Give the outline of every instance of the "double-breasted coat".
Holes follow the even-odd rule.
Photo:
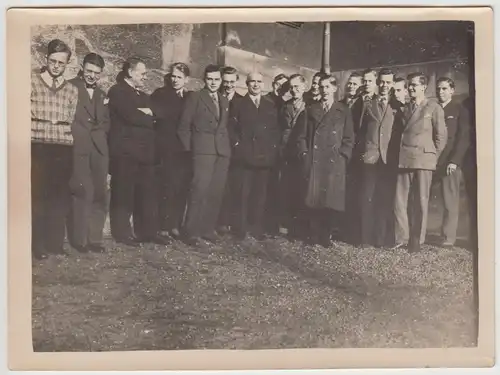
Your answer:
[[[297,147],[303,163],[303,169],[305,205],[310,208],[318,209],[325,208],[341,211],[345,211],[346,164],[351,157],[354,139],[352,116],[348,106],[338,102],[334,102],[328,112],[324,111],[320,103],[313,104],[301,113],[297,121]]]

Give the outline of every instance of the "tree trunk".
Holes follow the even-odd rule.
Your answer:
[[[163,24],[162,27],[161,37],[162,45],[162,70],[168,70],[169,65],[175,62],[179,62],[190,63],[190,47],[193,29],[193,24]]]

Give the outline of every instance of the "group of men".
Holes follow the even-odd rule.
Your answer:
[[[427,78],[419,72],[400,79],[390,69],[351,74],[347,83],[345,99],[336,101],[337,82],[334,76],[322,73],[314,75],[310,90],[306,92],[306,78],[300,74],[275,76],[271,93],[263,94],[263,74],[254,71],[246,76],[247,94],[237,94],[238,72],[233,67],[206,66],[204,73],[204,87],[198,91],[187,91],[190,69],[185,63],[174,63],[165,77],[165,85],[148,96],[143,90],[147,73],[146,63],[140,58],[129,58],[106,95],[97,85],[105,65],[104,58],[94,53],[86,54],[78,76],[68,82],[62,77],[72,53],[65,43],[56,39],[49,42],[46,65],[32,76],[32,166],[33,254],[40,258],[52,253],[64,254],[63,244],[66,232],[71,246],[80,252],[105,252],[102,241],[104,222],[109,211],[112,236],[116,242],[132,246],[147,242],[166,245],[176,238],[194,246],[206,241],[217,243],[228,230],[240,241],[250,236],[260,240],[265,234],[286,233],[292,238],[329,247],[332,239],[341,239],[359,246],[400,247],[407,244],[410,251],[418,251],[425,240],[431,183],[441,183],[445,213],[442,226],[443,246],[454,246],[458,224],[460,183],[463,171],[472,207],[471,216],[475,217],[475,142],[471,100],[464,105],[453,99],[455,84],[449,77],[437,80],[437,101],[426,98]],[[107,188],[108,173],[111,177],[110,200]]]

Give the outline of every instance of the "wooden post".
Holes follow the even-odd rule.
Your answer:
[[[330,22],[324,22],[323,44],[322,53],[322,65],[321,70],[323,73],[330,74]]]

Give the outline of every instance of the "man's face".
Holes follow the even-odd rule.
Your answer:
[[[412,98],[420,98],[425,96],[426,85],[423,85],[420,80],[420,77],[416,77],[412,78],[408,85],[408,89],[409,95]]]
[[[218,71],[214,72],[210,72],[206,73],[205,78],[205,84],[207,88],[211,93],[215,92],[220,88],[222,79],[221,78],[221,73]]]
[[[320,84],[320,77],[316,76],[315,78],[314,76],[311,86],[311,94],[315,96],[320,94],[319,88]]]
[[[233,93],[235,90],[235,88],[237,80],[237,75],[235,74],[224,74],[222,78],[222,86],[225,94],[229,95]]]
[[[257,73],[253,73],[248,76],[247,82],[247,86],[250,94],[252,95],[256,95],[260,94],[262,90],[263,78],[261,74]]]
[[[365,93],[370,95],[374,93],[376,88],[376,77],[374,73],[368,73],[363,75],[363,82]]]
[[[280,79],[280,80],[273,82],[273,88],[275,95],[280,96],[284,95],[284,92],[283,92],[285,85],[286,84],[288,80],[285,78]]]
[[[170,75],[170,79],[172,88],[177,91],[177,90],[181,90],[185,85],[187,81],[187,78],[184,73],[177,69],[173,69]]]
[[[83,76],[84,80],[88,85],[92,85],[99,81],[102,70],[100,67],[90,63],[86,63],[83,67]]]
[[[352,97],[357,95],[362,84],[362,80],[361,77],[350,77],[346,85],[346,89],[348,96]]]
[[[57,52],[47,56],[47,71],[53,78],[57,78],[63,74],[65,70],[69,60],[69,54],[65,52]]]
[[[319,90],[324,101],[329,101],[333,99],[334,94],[337,90],[337,86],[333,85],[330,79],[325,79],[320,81],[319,86]]]
[[[379,94],[382,96],[387,96],[391,93],[390,92],[394,85],[394,76],[391,74],[384,75],[380,75],[378,80]]]
[[[400,102],[404,104],[406,102],[406,98],[408,94],[408,90],[405,87],[405,82],[403,81],[399,81],[394,84],[394,95],[396,99]]]
[[[303,94],[305,90],[305,83],[298,77],[296,77],[291,80],[290,81],[290,93],[292,97],[292,98],[296,99],[298,98],[302,98]]]
[[[437,97],[440,103],[444,103],[451,99],[453,94],[455,90],[450,85],[448,82],[442,81],[437,85],[436,92]]]
[[[135,87],[143,87],[145,82],[147,73],[147,69],[144,63],[140,62],[134,67],[136,68],[129,69],[130,80],[131,80]]]

